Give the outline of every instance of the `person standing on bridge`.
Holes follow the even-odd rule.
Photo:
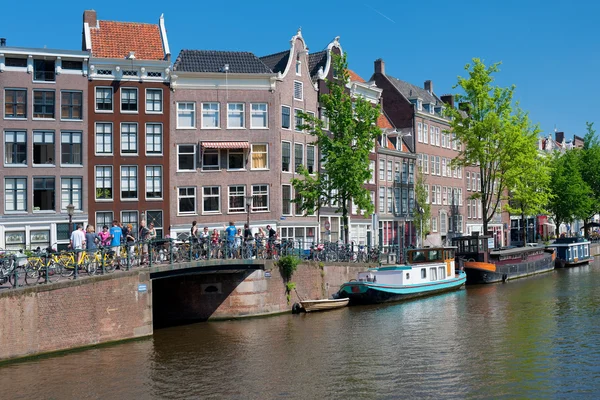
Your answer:
[[[229,257],[233,257],[233,253],[232,251],[234,243],[237,230],[233,221],[230,221],[229,226],[225,229],[227,237],[227,253]]]
[[[119,248],[121,244],[122,236],[122,229],[119,225],[118,221],[114,219],[113,224],[109,232],[111,241],[110,240],[110,245],[115,253],[115,257],[119,255]]]
[[[83,255],[82,251],[84,248],[86,240],[85,239],[85,234],[83,231],[83,224],[77,224],[76,230],[72,232],[70,239],[70,244],[71,248],[77,252],[77,264],[79,264]]]

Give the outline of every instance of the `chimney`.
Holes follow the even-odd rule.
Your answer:
[[[6,38],[0,38],[0,47],[5,47],[6,45]]]
[[[83,22],[88,24],[90,28],[96,27],[97,23],[97,14],[95,10],[85,10],[83,16]]]
[[[380,58],[374,61],[375,68],[375,73],[379,73],[383,75],[385,75],[385,65],[384,61]]]
[[[428,80],[424,82],[424,89],[429,92],[432,93],[433,93],[433,84],[431,80]]]
[[[446,95],[442,95],[441,97],[441,100],[450,107],[453,108],[454,108],[454,96],[450,94]]]
[[[563,144],[565,138],[564,137],[564,132],[555,132],[555,138],[556,142]]]

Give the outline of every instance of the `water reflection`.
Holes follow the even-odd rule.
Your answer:
[[[273,398],[535,398],[598,397],[600,390],[598,361],[600,354],[600,333],[596,327],[600,311],[600,264],[559,271],[505,284],[470,287],[466,290],[395,305],[353,307],[320,314],[288,315],[266,318],[198,324],[155,331],[154,338],[9,365],[0,368],[0,385],[3,389],[3,399],[62,398],[94,399],[121,398],[159,399],[220,398],[258,399]]]

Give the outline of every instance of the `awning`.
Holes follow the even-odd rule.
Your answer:
[[[204,148],[213,149],[245,149],[249,148],[249,142],[201,142],[201,146]]]

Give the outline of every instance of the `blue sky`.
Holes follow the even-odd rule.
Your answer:
[[[0,16],[0,37],[6,37],[10,46],[80,49],[81,44],[82,14],[85,8],[95,8],[99,19],[146,22],[157,22],[160,14],[164,12],[173,58],[181,48],[250,51],[260,56],[288,49],[290,39],[300,26],[311,51],[320,51],[336,36],[340,36],[343,49],[348,53],[350,67],[367,80],[373,72],[373,60],[383,57],[388,75],[419,85],[429,78],[433,81],[435,92],[439,95],[452,92],[458,75],[464,75],[464,65],[474,57],[482,58],[486,63],[503,62],[496,81],[501,86],[516,85],[516,98],[545,133],[553,132],[555,127],[569,138],[575,134],[584,135],[586,121],[598,121],[595,98],[600,88],[597,73],[600,69],[599,34],[596,28],[600,4],[592,1],[568,2],[551,0],[457,1],[367,1],[271,2],[263,1],[193,2],[133,1],[113,3],[109,2],[64,1],[56,2],[34,0],[27,2],[4,2]]]

